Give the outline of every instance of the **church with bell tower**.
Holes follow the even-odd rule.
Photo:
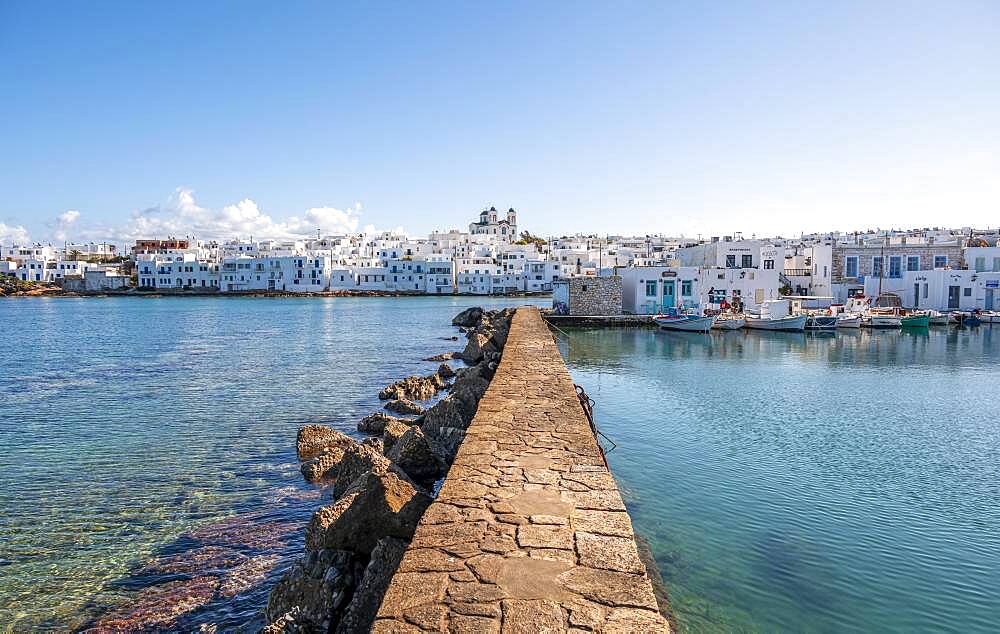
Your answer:
[[[480,213],[479,221],[469,225],[469,232],[474,235],[488,235],[496,237],[501,242],[511,243],[517,240],[517,225],[516,212],[513,208],[509,208],[504,219],[500,219],[496,207],[492,206]]]

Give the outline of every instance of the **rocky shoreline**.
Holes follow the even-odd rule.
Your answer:
[[[266,634],[368,631],[383,596],[419,521],[451,464],[494,373],[507,338],[514,309],[491,311],[471,307],[455,317],[452,323],[464,331],[468,341],[462,352],[441,354],[428,360],[438,361],[461,359],[467,366],[456,370],[443,362],[433,375],[407,377],[384,388],[378,397],[386,402],[385,409],[399,416],[377,411],[358,422],[358,431],[371,435],[361,442],[323,425],[309,425],[300,429],[295,443],[303,477],[329,491],[329,503],[316,511],[305,530],[305,552],[271,591],[264,617]],[[445,391],[444,398],[428,403]]]

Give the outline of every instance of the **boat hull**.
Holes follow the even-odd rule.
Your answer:
[[[812,316],[807,319],[806,329],[811,330],[834,330],[837,326],[838,319],[834,316]]]
[[[655,318],[654,320],[661,329],[678,331],[693,332],[708,332],[717,319],[714,315],[709,317],[693,317],[671,318]]]
[[[842,316],[838,318],[836,328],[843,329],[859,329],[862,324],[862,317],[854,315],[856,316]]]
[[[901,317],[878,315],[871,315],[863,324],[864,326],[875,329],[885,329],[900,328],[902,324]]]
[[[906,328],[928,328],[930,321],[930,315],[909,315],[901,318],[901,327]]]
[[[717,319],[711,328],[719,330],[738,330],[743,328],[746,324],[746,319]]]
[[[752,329],[776,331],[805,331],[807,317],[804,315],[772,319],[748,317],[746,320],[746,327]]]

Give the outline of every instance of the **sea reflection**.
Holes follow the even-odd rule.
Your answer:
[[[573,329],[557,337],[574,379],[595,401],[596,424],[619,445],[608,457],[638,529],[648,538],[684,630],[691,632],[773,632],[908,631],[928,628],[950,632],[993,631],[1000,599],[987,589],[1000,587],[1000,429],[996,412],[999,350],[990,327],[884,331],[850,330],[827,334],[754,331],[683,333],[642,329]]]

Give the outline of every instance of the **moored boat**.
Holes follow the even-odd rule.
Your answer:
[[[979,314],[980,322],[987,324],[993,325],[994,324],[1000,324],[1000,312],[992,311],[985,311]]]
[[[805,328],[809,330],[833,330],[837,327],[838,319],[836,316],[828,315],[808,315]]]
[[[918,313],[901,316],[900,319],[900,325],[904,328],[927,328],[929,325],[930,315],[925,313]]]
[[[791,315],[789,311],[789,300],[768,300],[762,305],[760,315],[746,315],[746,328],[779,331],[804,331],[808,315]]]
[[[859,314],[842,314],[837,317],[836,328],[853,329],[857,329],[861,327],[862,321],[862,316]]]
[[[933,310],[927,311],[929,319],[929,325],[935,326],[936,325],[948,325],[950,318],[948,314]]]
[[[684,314],[670,314],[655,316],[654,320],[660,328],[670,330],[696,332],[708,332],[717,319],[717,316],[703,316]]]
[[[875,312],[870,312],[865,318],[862,325],[871,328],[882,329],[901,328],[902,324],[902,318],[893,314],[882,314]]]
[[[738,330],[743,328],[746,324],[746,320],[742,314],[720,314],[712,327],[713,329],[722,330]]]

